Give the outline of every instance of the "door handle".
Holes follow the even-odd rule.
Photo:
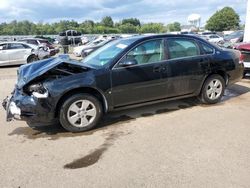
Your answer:
[[[160,66],[156,66],[158,67],[154,67],[153,71],[156,72],[160,73],[162,69],[162,67]]]
[[[154,67],[153,71],[156,72],[160,72],[158,73],[162,72],[166,72],[167,68],[164,66],[158,66]]]
[[[162,69],[162,73],[167,73],[168,71],[167,72],[167,67],[163,66]]]

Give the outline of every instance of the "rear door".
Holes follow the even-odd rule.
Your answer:
[[[113,102],[115,107],[119,107],[134,104],[165,98],[166,90],[166,86],[162,79],[162,72],[165,68],[165,64],[164,39],[156,39],[154,40],[146,41],[140,44],[135,47],[130,51],[121,59],[120,63],[128,59],[132,60],[136,60],[138,64],[130,67],[123,67],[119,66],[119,62],[115,67],[114,66],[111,74],[112,84],[112,92]]]
[[[185,95],[192,94],[197,91],[201,84],[203,80],[204,76],[210,69],[209,63],[209,59],[206,55],[202,53],[200,46],[194,39],[185,38],[181,37],[171,38],[167,39],[167,43],[168,59],[167,63],[169,68],[168,74],[163,76],[168,78],[167,93],[167,97],[180,96]]]
[[[7,49],[7,45],[5,42],[4,44],[0,44],[0,66],[3,65],[8,65],[9,63],[9,57]]]

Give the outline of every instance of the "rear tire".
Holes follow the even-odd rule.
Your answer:
[[[71,132],[79,132],[86,131],[92,129],[97,125],[99,121],[102,116],[102,108],[101,104],[98,99],[97,99],[91,95],[87,94],[75,94],[77,95],[73,95],[65,100],[61,107],[60,112],[60,117],[59,117],[62,127]]]
[[[205,81],[202,88],[200,95],[200,99],[202,103],[209,104],[214,104],[219,102],[224,94],[225,88],[225,80],[219,75],[216,74],[209,76]]]

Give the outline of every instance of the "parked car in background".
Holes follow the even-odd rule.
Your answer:
[[[243,61],[245,70],[245,74],[250,73],[250,43],[244,43],[237,45],[235,48],[241,51],[241,60]]]
[[[202,35],[204,36],[209,35],[216,34],[216,32],[210,31],[205,31],[207,32],[202,32],[201,36]]]
[[[81,56],[82,57],[84,58],[96,50],[105,45],[109,43],[110,42],[114,41],[116,39],[108,39],[110,40],[106,40],[100,43],[99,44],[84,48],[82,51]]]
[[[45,39],[35,38],[25,38],[27,39],[23,39],[19,41],[27,43],[30,44],[32,44],[38,46],[42,46],[47,47],[49,52],[50,52],[50,56],[53,56],[57,54],[58,52],[59,54],[59,49],[55,48],[49,41]]]
[[[13,65],[23,64],[30,63],[34,61],[38,60],[38,51],[37,47],[35,50],[31,45],[20,42],[2,42],[4,43],[0,43],[0,66]]]
[[[224,40],[224,38],[216,34],[212,34],[210,35],[205,35],[208,41],[213,43],[217,43],[225,41]]]
[[[242,78],[244,69],[243,64],[240,60],[240,52],[236,50],[229,50],[220,48],[200,38],[186,35],[155,35],[151,36],[140,36],[123,39],[119,39],[100,48],[88,56],[81,62],[64,57],[52,58],[20,67],[17,83],[14,91],[11,96],[6,98],[2,104],[7,112],[7,121],[17,118],[26,121],[30,126],[35,126],[52,124],[59,121],[66,130],[74,132],[86,131],[95,127],[104,113],[111,111],[164,101],[195,96],[199,96],[202,102],[208,104],[218,103],[221,99],[225,91],[225,87],[238,81]]]
[[[80,57],[82,55],[82,51],[87,48],[95,46],[104,41],[108,40],[107,36],[105,35],[106,36],[101,36],[93,40],[88,43],[87,43],[84,45],[79,46],[75,47],[74,46],[73,53],[76,57]]]
[[[38,51],[37,54],[38,59],[40,60],[52,57],[50,56],[50,52],[47,47],[42,46],[38,46],[38,47],[34,45],[29,44],[29,46],[33,47],[32,48],[37,50]]]
[[[244,32],[245,31],[240,30],[238,31],[236,31],[230,34],[225,36],[224,39],[226,42],[237,43],[243,42]]]
[[[79,32],[75,30],[69,30],[61,32],[59,34],[59,39],[58,38],[59,42],[61,40],[60,38],[65,37],[69,38],[68,39],[69,46],[70,45],[76,45],[81,43],[82,42],[81,37],[82,34]]]

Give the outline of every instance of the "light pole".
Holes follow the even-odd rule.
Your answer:
[[[244,42],[250,42],[250,0],[248,0],[247,3],[247,10],[246,14],[245,27],[244,38]]]

